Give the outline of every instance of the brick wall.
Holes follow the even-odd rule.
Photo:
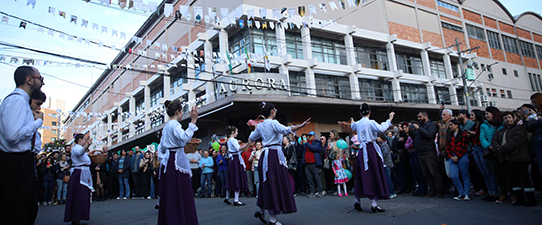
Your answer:
[[[538,60],[534,58],[526,57],[524,57],[525,66],[538,69],[539,68],[538,64]]]
[[[508,52],[506,52],[506,57],[508,62],[511,63],[519,65],[523,65],[522,62],[521,57],[520,55]]]
[[[392,22],[388,22],[390,31],[390,35],[392,34],[396,34],[399,39],[401,39],[419,43],[421,43],[421,37],[420,39],[419,29],[400,24],[394,23]]]
[[[480,48],[476,50],[475,51],[479,57],[488,58],[490,58],[489,49],[488,51],[487,43],[484,41],[479,40],[477,39],[469,38],[470,47],[473,48],[479,46]]]
[[[501,31],[506,32],[510,34],[516,35],[515,34],[514,27],[510,25],[503,23],[499,21],[499,26]]]
[[[417,0],[417,4],[424,6],[429,8],[436,9],[436,5],[434,0]]]
[[[460,46],[461,49],[466,49],[466,44],[465,40],[464,35],[463,33],[443,28],[443,32],[445,41],[445,46],[450,46],[456,43],[454,39],[458,38],[459,42],[462,43]],[[454,48],[454,51],[458,49]]]
[[[413,3],[414,3],[414,0],[405,0]]]
[[[490,28],[498,29],[496,20],[490,18],[484,17],[484,22],[487,27],[492,27]]]
[[[440,16],[441,20],[444,21],[455,24],[461,26],[462,26],[462,25],[461,21],[453,19],[448,17],[442,16]]]
[[[532,38],[530,32],[526,30],[520,28],[516,28],[516,30],[518,34],[519,37],[522,37],[527,39],[532,40]]]
[[[442,37],[440,34],[424,30],[422,30],[423,40],[425,42],[431,42],[431,46],[442,47],[440,48],[444,47],[442,41]]]
[[[495,49],[491,48],[491,54],[493,59],[496,60],[503,62],[505,62],[504,54],[502,50]]]
[[[534,33],[533,34],[534,41],[541,43],[542,43],[542,35],[541,35]]]
[[[438,10],[441,12],[446,13],[450,15],[457,16],[455,17],[460,17],[460,13],[443,7],[438,7]]]
[[[468,10],[463,9],[463,17],[467,20],[480,24],[482,24],[482,19],[480,14],[475,13]]]

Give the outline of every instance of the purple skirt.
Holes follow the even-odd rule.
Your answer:
[[[274,148],[268,150],[268,163],[267,180],[263,183],[263,166],[258,166],[260,183],[258,193],[257,206],[267,210],[273,214],[285,214],[297,212],[297,209],[289,173],[288,172],[287,168],[279,164],[277,151],[281,151],[280,146],[278,149]],[[260,158],[259,165],[263,165],[263,160],[266,154],[264,151]]]
[[[378,155],[374,147],[374,143],[367,143],[368,166],[369,168],[366,172],[364,169],[364,165],[363,152],[360,150],[355,167],[356,172],[355,175],[355,197],[366,197],[370,199],[381,200],[386,200],[390,199],[390,196],[386,181],[385,171],[383,167],[382,159]]]
[[[238,155],[234,155],[230,161],[228,163],[228,175],[225,187],[226,190],[235,191],[244,191],[248,190],[247,177],[245,170],[241,164],[240,165],[240,160]]]
[[[179,172],[175,168],[175,156],[176,152],[170,150],[170,155],[167,164],[167,171],[161,173],[159,189],[159,204],[160,206],[158,218],[158,225],[162,224],[167,225],[171,224],[180,225],[197,225],[198,221],[194,198],[192,191],[191,180],[190,175]]]
[[[66,205],[65,209],[64,222],[78,221],[83,220],[90,220],[91,192],[89,188],[81,184],[80,183],[81,169],[74,169],[74,171],[71,175],[67,190],[66,199]]]

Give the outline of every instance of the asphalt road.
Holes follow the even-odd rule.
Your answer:
[[[473,196],[471,201],[455,201],[449,196],[443,199],[429,199],[407,195],[400,195],[396,198],[386,201],[379,201],[380,206],[388,211],[381,213],[370,213],[370,200],[362,199],[363,212],[358,212],[353,209],[354,196],[342,197],[327,195],[321,198],[308,198],[304,196],[296,196],[298,212],[286,215],[279,215],[279,220],[284,224],[308,224],[312,225],[321,224],[406,224],[413,225],[417,224],[454,225],[474,224],[478,225],[491,224],[519,224],[524,225],[533,224],[542,225],[542,206],[533,207],[513,206],[509,203],[505,204],[498,204],[481,201],[479,196]],[[158,213],[154,208],[156,200],[147,200],[110,200],[102,202],[93,202],[91,208],[91,219],[83,222],[90,225],[107,224],[128,224],[132,225],[145,224],[156,224]],[[256,209],[256,198],[240,198],[247,206],[225,205],[220,198],[195,198],[199,221],[201,225],[214,224],[226,225],[233,224],[254,225],[263,224],[252,216]],[[55,206],[40,207],[36,223],[38,225],[63,224],[64,210],[65,205]],[[266,212],[266,219],[270,218]]]

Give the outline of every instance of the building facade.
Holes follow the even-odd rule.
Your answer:
[[[529,100],[530,95],[542,90],[542,19],[538,14],[529,12],[513,17],[498,0],[459,1],[443,0],[383,0],[363,1],[356,7],[299,15],[300,11],[283,10],[278,18],[270,15],[274,8],[290,7],[291,1],[234,0],[230,1],[203,0],[165,0],[142,26],[125,48],[112,62],[112,68],[105,71],[73,110],[77,114],[66,119],[69,136],[75,132],[89,132],[97,148],[107,145],[110,149],[129,148],[135,145],[146,145],[157,140],[157,133],[168,119],[162,106],[165,100],[179,99],[199,108],[200,114],[198,137],[208,141],[212,134],[223,134],[227,125],[239,126],[241,139],[246,138],[250,131],[245,123],[259,114],[257,104],[262,101],[274,102],[279,110],[278,119],[285,124],[297,124],[311,116],[313,122],[301,132],[312,130],[325,134],[332,129],[339,129],[336,121],[359,117],[358,108],[363,101],[373,105],[374,119],[384,120],[391,109],[399,113],[397,121],[413,120],[418,110],[425,109],[437,115],[440,102],[455,110],[464,109],[466,87],[472,107],[482,109],[489,104],[504,109],[513,109]],[[209,7],[217,9],[229,8],[230,15],[213,23],[187,21],[187,15],[164,16],[164,4],[173,4],[174,11],[188,7],[190,12],[200,6],[206,12]],[[174,59],[155,56],[165,55],[159,45],[178,46],[182,53]],[[472,67],[477,79],[464,86],[461,76],[463,68]],[[463,61],[459,61],[457,46],[462,50],[475,49],[462,55]],[[306,0],[295,4],[318,5],[313,1]],[[268,9],[267,17],[257,13],[262,9]],[[147,65],[136,70],[137,65]]]

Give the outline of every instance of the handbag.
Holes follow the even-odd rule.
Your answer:
[[[68,183],[70,179],[70,176],[66,174],[63,178],[64,179],[62,179],[64,183]]]
[[[297,158],[294,150],[292,156],[288,161],[287,164],[287,169],[293,171],[297,171],[297,163],[298,165]]]

